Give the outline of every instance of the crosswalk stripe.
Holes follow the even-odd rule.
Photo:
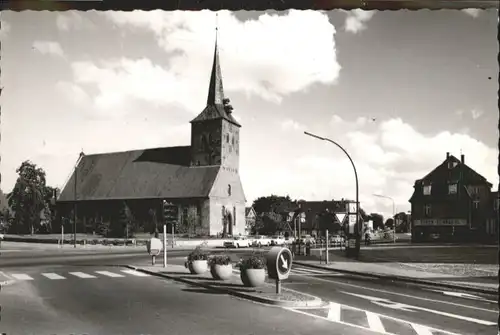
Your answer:
[[[141,277],[145,277],[150,275],[149,274],[143,273],[135,270],[129,269],[125,269],[127,270],[121,270],[122,272],[133,275]]]
[[[71,272],[69,273],[80,278],[86,279],[91,278],[96,278],[98,277],[81,272]]]
[[[105,271],[95,271],[96,273],[106,276],[115,278],[120,277],[124,277],[123,275],[114,273],[113,272]]]
[[[55,273],[42,273],[42,275],[49,279],[54,280],[66,279],[66,278]]]
[[[385,333],[385,329],[378,315],[371,312],[366,311],[366,314],[369,326],[371,329],[382,333]]]
[[[24,274],[11,274],[11,278],[12,277],[18,280],[33,280],[33,278],[28,275]]]
[[[333,302],[330,302],[329,305],[329,309],[327,317],[329,320],[337,322],[340,321],[341,315],[341,305],[337,303]]]
[[[433,335],[432,331],[428,328],[424,326],[416,324],[411,324],[412,327],[417,334],[418,335]]]

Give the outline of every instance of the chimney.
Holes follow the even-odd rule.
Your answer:
[[[461,163],[464,164],[464,154],[461,154]]]
[[[450,154],[448,151],[446,154],[446,159],[448,160],[450,156]]]

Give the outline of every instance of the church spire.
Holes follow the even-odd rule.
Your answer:
[[[216,23],[216,31],[215,46],[213,62],[210,81],[208,94],[207,105],[223,105],[224,94],[223,87],[221,70],[219,58],[217,40],[218,28]]]

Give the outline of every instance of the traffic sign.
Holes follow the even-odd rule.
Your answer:
[[[354,234],[355,230],[356,220],[356,214],[349,214],[349,233]]]
[[[345,213],[335,213],[335,215],[341,226],[344,224],[344,221],[347,214]]]
[[[348,205],[348,209],[349,213],[356,213],[356,203],[354,202],[350,202]]]
[[[291,270],[292,262],[292,254],[288,248],[277,247],[273,247],[267,254],[267,263],[268,275],[270,279],[280,280],[287,279]]]

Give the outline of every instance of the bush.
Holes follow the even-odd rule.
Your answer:
[[[227,265],[231,264],[231,260],[230,256],[226,255],[215,255],[211,257],[210,256],[209,263],[210,266],[215,265]]]
[[[187,258],[188,262],[192,262],[198,260],[208,260],[208,253],[202,250],[201,247],[198,246],[189,254]]]
[[[241,261],[240,266],[240,270],[251,269],[264,269],[266,266],[266,261],[264,257],[259,255],[253,255],[248,258]]]

